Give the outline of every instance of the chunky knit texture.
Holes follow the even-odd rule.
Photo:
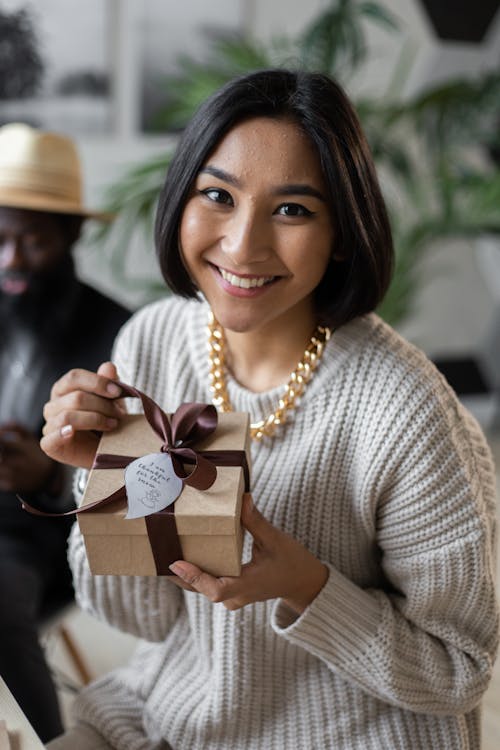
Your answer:
[[[330,576],[322,591],[299,618],[279,600],[255,604],[233,613],[197,594],[180,591],[165,578],[91,576],[78,527],[74,528],[69,552],[80,606],[122,630],[144,639],[130,664],[109,674],[84,690],[77,702],[77,720],[95,726],[117,750],[152,750],[166,740],[174,750],[285,750],[319,748],[341,750],[422,749],[459,750],[480,748],[480,699],[489,682],[497,641],[498,616],[494,586],[494,532],[495,486],[491,457],[480,429],[423,354],[403,340],[374,314],[354,321],[335,332],[302,402],[278,437],[253,445],[253,499],[268,520],[301,541],[330,568]],[[121,378],[148,393],[168,412],[184,401],[209,401],[205,303],[173,299],[143,308],[121,333],[114,354]],[[273,410],[281,389],[255,395],[229,378],[229,396],[236,410],[249,411],[254,419]],[[250,557],[251,538],[246,534],[244,558]]]

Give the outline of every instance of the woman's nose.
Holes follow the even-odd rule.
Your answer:
[[[235,212],[226,226],[225,232],[221,242],[221,248],[224,254],[231,258],[233,264],[237,266],[246,266],[268,260],[272,252],[272,236],[271,231],[264,217],[259,217],[254,211],[244,213]]]

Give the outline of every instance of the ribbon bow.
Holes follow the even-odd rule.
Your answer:
[[[150,398],[140,391],[119,381],[115,381],[122,391],[122,395],[140,398],[143,406],[145,417],[163,442],[159,451],[167,453],[171,456],[175,472],[183,482],[200,490],[208,489],[215,481],[217,474],[215,463],[189,446],[204,439],[214,432],[217,426],[218,418],[217,411],[213,405],[198,403],[183,403],[172,416],[171,422],[161,408]],[[109,454],[97,454],[92,468],[102,469],[117,468],[124,468],[136,458]],[[193,470],[186,475],[183,463],[194,464]],[[116,500],[116,492],[112,497]]]

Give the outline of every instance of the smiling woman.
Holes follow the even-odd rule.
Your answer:
[[[207,100],[187,127],[167,175],[157,214],[156,239],[161,270],[177,296],[143,308],[119,334],[112,363],[104,363],[96,373],[75,369],[56,382],[48,405],[42,447],[54,458],[82,468],[91,467],[97,444],[95,430],[110,431],[117,376],[145,392],[171,413],[184,401],[213,401],[217,408],[251,413],[253,492],[243,502],[244,560],[240,577],[216,577],[183,559],[172,563],[170,577],[91,576],[81,533],[75,526],[69,550],[78,598],[84,608],[145,641],[131,664],[86,689],[76,702],[77,726],[50,746],[51,750],[170,748],[177,750],[293,749],[364,750],[369,747],[458,750],[479,750],[479,703],[489,681],[498,637],[493,565],[495,486],[491,458],[481,431],[425,356],[398,336],[373,312],[388,287],[392,266],[391,233],[370,153],[356,115],[342,90],[324,75],[271,70],[236,79]]]

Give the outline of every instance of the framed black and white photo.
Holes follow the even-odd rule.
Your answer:
[[[73,135],[110,133],[113,121],[110,28],[110,0],[42,0],[38,2],[26,0],[0,0],[0,124],[15,121],[21,121],[41,128],[55,130]]]

